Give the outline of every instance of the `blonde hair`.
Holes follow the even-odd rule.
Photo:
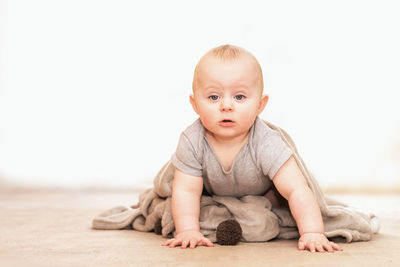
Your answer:
[[[225,60],[233,60],[235,59],[244,52],[245,52],[244,49],[239,47],[227,44],[213,48],[206,54],[211,54],[217,58],[224,61]]]
[[[212,56],[222,61],[232,61],[237,59],[241,56],[243,55],[247,55],[254,59],[255,62],[259,70],[260,74],[260,80],[263,91],[263,76],[261,67],[258,61],[251,53],[244,49],[240,47],[228,44],[226,44],[210,49],[206,54],[201,57],[195,68],[194,73],[192,85],[192,89],[194,93],[197,82],[198,71],[200,64],[204,58],[211,55]]]

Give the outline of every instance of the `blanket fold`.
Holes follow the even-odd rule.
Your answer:
[[[213,242],[216,242],[216,228],[222,222],[229,219],[235,219],[242,228],[242,241],[249,242],[257,242],[266,241],[276,238],[289,239],[298,238],[299,234],[296,223],[292,216],[288,207],[273,207],[268,199],[263,196],[248,195],[239,198],[223,196],[210,196],[202,195],[200,205],[200,231]],[[138,204],[128,208],[119,206],[105,211],[93,219],[92,226],[95,229],[111,230],[132,228],[141,231],[154,231],[157,223],[161,221],[161,234],[165,237],[174,235],[174,226],[171,209],[172,181],[175,168],[169,160],[157,174],[154,180],[154,188],[147,189],[140,194]],[[264,122],[272,129],[278,131],[282,139],[293,152],[293,156],[313,193],[321,211],[325,229],[325,235],[329,238],[339,237],[344,238],[346,242],[370,240],[379,229],[379,220],[374,214],[365,214],[338,201],[325,197],[320,186],[302,160],[292,139],[284,130],[268,122]]]

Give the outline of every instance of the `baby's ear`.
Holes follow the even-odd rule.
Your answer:
[[[269,100],[269,96],[267,95],[262,95],[260,102],[260,105],[258,110],[258,114],[260,114],[264,109],[267,104],[268,100]]]
[[[198,114],[198,111],[196,103],[194,97],[194,95],[190,95],[189,98],[190,98],[190,102],[194,111]]]

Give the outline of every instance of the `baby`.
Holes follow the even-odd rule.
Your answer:
[[[201,234],[199,225],[200,199],[204,188],[209,194],[240,197],[246,195],[266,195],[274,205],[279,202],[270,194],[265,194],[274,186],[288,202],[290,210],[297,224],[300,236],[297,249],[322,252],[338,250],[342,250],[338,244],[329,241],[324,234],[324,227],[320,210],[312,192],[296,163],[291,151],[282,140],[278,133],[269,128],[258,116],[264,109],[268,101],[268,96],[263,94],[263,77],[261,67],[254,56],[242,48],[229,45],[224,45],[212,49],[201,58],[195,69],[193,81],[193,93],[190,97],[190,102],[199,119],[185,130],[181,135],[177,149],[171,160],[176,168],[172,188],[172,211],[175,228],[175,236],[162,245],[173,247],[179,245],[183,248],[201,246],[213,246],[212,242]]]

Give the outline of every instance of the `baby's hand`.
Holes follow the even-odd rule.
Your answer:
[[[170,239],[161,245],[165,246],[169,246],[171,248],[181,244],[181,248],[185,248],[189,245],[190,248],[194,248],[198,245],[200,246],[204,246],[213,247],[214,246],[212,242],[207,238],[205,238],[199,231],[191,230],[187,230],[189,231],[185,231],[181,232],[171,239]]]
[[[344,249],[341,249],[339,245],[335,243],[330,241],[326,238],[324,234],[320,233],[304,233],[300,238],[298,244],[298,249],[301,250],[309,249],[312,253],[316,251],[324,253],[326,251],[330,252],[334,252],[334,250],[342,251]]]

